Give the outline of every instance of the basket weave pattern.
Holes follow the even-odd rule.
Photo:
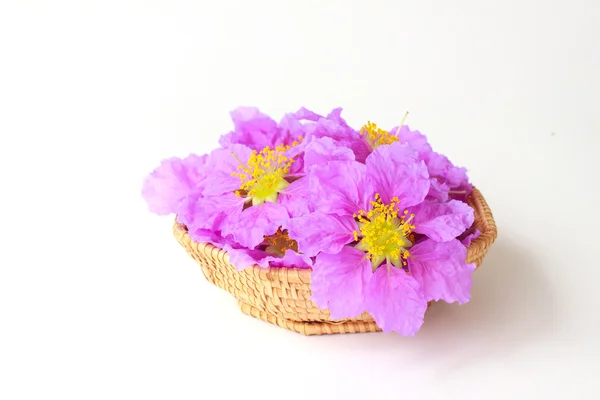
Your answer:
[[[207,280],[230,293],[236,298],[241,309],[244,313],[290,330],[306,335],[313,335],[343,333],[372,332],[381,330],[367,312],[356,318],[332,321],[328,310],[320,310],[316,304],[311,301],[310,269],[282,268],[262,268],[255,266],[239,271],[229,263],[229,258],[226,252],[208,243],[197,243],[192,240],[184,226],[175,223],[173,227],[174,236],[191,257],[198,262]],[[473,189],[468,201],[475,213],[475,227],[482,233],[468,248],[467,263],[474,263],[479,267],[485,255],[497,236],[497,229],[491,212],[485,200],[477,189]]]

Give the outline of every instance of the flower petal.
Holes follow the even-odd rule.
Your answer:
[[[370,151],[368,144],[362,139],[358,132],[351,128],[341,116],[342,108],[335,108],[324,118],[318,119],[315,124],[311,125],[306,134],[310,138],[319,138],[328,137],[334,140],[340,146],[352,150],[355,155],[356,160],[363,163]]]
[[[444,202],[449,199],[455,199],[466,202],[468,196],[472,190],[472,185],[468,182],[467,169],[454,166],[447,157],[432,151],[419,154],[426,164],[431,178],[431,188],[428,197],[434,199]]]
[[[362,314],[366,309],[364,301],[364,290],[371,276],[371,266],[369,260],[365,258],[365,253],[350,246],[345,246],[339,253],[335,254],[320,253],[317,257],[311,276],[311,282],[312,300],[322,309],[329,309],[333,320],[356,317]]]
[[[230,215],[235,214],[241,211],[245,200],[236,196],[232,193],[227,193],[222,195],[205,197],[200,195],[190,196],[181,203],[177,217],[178,222],[184,224],[190,232],[199,229],[208,229],[214,231],[220,231],[222,222]]]
[[[235,241],[241,245],[249,248],[253,248],[257,246],[263,241],[265,236],[274,234],[281,225],[285,225],[289,217],[287,212],[284,207],[279,204],[267,202],[259,205],[250,207],[242,211],[238,211],[230,214],[222,224],[221,228],[223,235],[232,235]]]
[[[263,250],[255,249],[250,249],[242,247],[238,244],[228,243],[223,246],[223,250],[227,252],[229,256],[229,261],[238,271],[253,266],[258,266],[262,268],[274,267],[297,268],[305,269],[311,267],[313,263],[310,257],[300,255],[292,251],[286,251],[284,257],[279,257],[271,255]]]
[[[206,169],[211,172],[207,176],[204,186],[203,193],[206,196],[223,194],[228,192],[232,192],[240,188],[241,184],[241,179],[237,176],[232,176],[233,172],[239,171],[238,166],[242,163],[247,163],[252,150],[246,146],[237,144],[226,148],[220,148],[211,152],[206,163]]]
[[[353,151],[347,148],[337,145],[334,140],[328,137],[324,137],[322,138],[314,139],[305,147],[304,162],[304,166],[305,170],[312,167],[320,165],[324,165],[331,161],[354,161],[355,157]]]
[[[366,179],[366,172],[365,165],[357,162],[339,161],[333,161],[311,171],[309,175],[309,180],[313,193],[318,193],[314,200],[315,208],[320,211],[326,213],[334,213],[340,215],[352,215],[360,210],[366,210],[369,203],[373,196],[373,192],[372,187]]]
[[[356,222],[352,216],[340,216],[332,214],[326,214],[319,212],[315,212],[296,218],[291,218],[287,225],[289,236],[298,242],[298,250],[302,253],[310,256],[314,256],[321,252],[334,254],[339,252],[344,246],[354,240],[353,231],[357,229]]]
[[[322,117],[315,121],[317,122],[311,125],[309,130],[307,130],[307,136],[311,138],[315,138],[329,137],[336,141],[339,141],[359,136],[357,132],[347,125],[340,115],[342,109],[335,109],[325,118]]]
[[[417,152],[405,144],[397,142],[390,145],[379,146],[366,160],[367,175],[377,193],[386,205],[394,197],[399,197],[401,207],[407,207],[415,205],[423,201],[429,190],[429,178],[425,164],[418,157]]]
[[[288,212],[291,217],[297,217],[309,213],[314,210],[311,199],[313,194],[310,190],[309,181],[308,177],[303,177],[294,181],[279,194],[277,202],[283,206]]]
[[[290,132],[291,137],[297,139],[301,136],[305,137],[308,129],[313,126],[310,122],[314,123],[323,117],[303,107],[301,107],[297,112],[285,114],[280,123],[280,127]],[[309,124],[303,123],[303,122],[308,120]]]
[[[219,141],[220,145],[225,148],[235,144],[242,144],[254,150],[261,151],[265,146],[275,147],[282,144],[288,144],[289,138],[288,133],[280,129],[275,121],[265,114],[261,113],[259,109],[254,107],[239,107],[230,113],[236,130],[222,136]]]
[[[426,199],[430,200],[434,200],[440,202],[445,202],[449,200],[449,194],[450,188],[447,183],[442,182],[441,183],[437,177],[431,177],[430,180],[430,189],[427,195]]]
[[[195,242],[200,243],[209,243],[217,247],[221,248],[227,243],[232,242],[227,238],[223,238],[218,231],[210,230],[212,229],[200,228],[192,229],[188,228],[188,234]]]
[[[426,201],[410,209],[415,215],[414,219],[412,223],[415,227],[414,231],[427,236],[434,241],[443,242],[455,239],[473,224],[474,220],[474,210],[467,204],[457,200],[452,200],[445,203],[441,203],[434,201]]]
[[[257,265],[263,268],[268,267],[271,260],[276,259],[276,257],[268,255],[267,253],[261,250],[249,249],[236,245],[226,244],[223,249],[229,256],[229,263],[234,266],[238,270],[242,270],[252,266]]]
[[[442,182],[446,182],[451,189],[459,186],[468,182],[467,172],[465,168],[458,167],[454,166],[446,156],[432,151],[420,154],[421,156],[427,166],[430,176],[438,178]]]
[[[327,119],[331,120],[335,122],[339,125],[344,127],[348,127],[347,123],[341,116],[341,114],[343,110],[341,107],[338,107],[334,109],[327,115]]]
[[[472,273],[475,269],[475,264],[466,264],[467,250],[457,239],[446,242],[436,242],[432,240],[426,240],[415,245],[411,248],[408,263],[410,272],[414,279],[420,283],[426,300],[443,300],[449,303],[456,301],[460,304],[468,302],[471,296],[470,291],[472,282],[471,277]]]
[[[200,156],[192,154],[183,159],[177,158],[171,158],[163,161],[144,181],[142,191],[142,196],[146,201],[150,211],[159,215],[168,215],[173,213],[177,213],[178,207],[182,200],[193,192],[198,189],[206,174],[205,166],[208,155]]]
[[[400,129],[400,131],[396,134],[398,130],[397,126],[393,128],[389,132],[397,136],[401,143],[407,143],[408,145],[419,153],[432,151],[432,148],[428,142],[427,137],[421,133],[417,130],[413,131],[410,130],[409,126],[403,125]]]
[[[373,317],[380,328],[385,332],[395,331],[406,336],[413,336],[420,328],[424,320],[424,314],[427,308],[427,303],[418,282],[401,269],[391,266],[383,265],[376,270],[369,283],[366,293],[366,300],[369,312]]]
[[[304,269],[311,268],[313,264],[312,259],[306,255],[296,253],[292,249],[285,252],[284,257],[275,259],[270,262],[270,266],[276,267],[297,268]]]
[[[469,233],[462,238],[461,242],[464,246],[468,248],[473,240],[477,239],[481,234],[481,233],[478,229],[474,229],[473,233]]]

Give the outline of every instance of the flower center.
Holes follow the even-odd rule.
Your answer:
[[[376,124],[369,121],[360,130],[359,134],[364,137],[366,141],[373,150],[377,148],[382,145],[389,145],[395,142],[399,141],[398,134],[406,119],[408,115],[408,111],[407,111],[399,125],[397,130],[395,134],[392,134],[389,132],[379,128]]]
[[[399,141],[398,137],[376,126],[376,124],[369,121],[367,124],[362,127],[359,133],[362,135],[373,150],[377,148],[382,145],[388,145],[393,143]]]
[[[268,146],[259,151],[253,150],[246,165],[242,164],[238,166],[238,171],[233,172],[232,175],[240,177],[241,183],[240,189],[235,192],[237,196],[243,196],[252,201],[252,206],[266,202],[276,202],[279,193],[289,185],[289,182],[285,179],[294,160],[282,154],[291,147],[289,146],[279,146],[273,149]]]
[[[298,253],[298,243],[294,240],[289,238],[287,230],[281,230],[281,227],[279,227],[276,233],[268,236],[264,236],[263,244],[266,246],[265,251],[270,254],[280,257],[284,257],[286,250],[292,250]]]
[[[367,253],[367,258],[370,259],[374,270],[386,261],[400,268],[406,265],[406,259],[410,254],[408,250],[412,245],[414,238],[412,231],[415,227],[409,223],[414,218],[414,214],[408,215],[408,210],[404,210],[403,214],[399,215],[397,206],[399,202],[398,198],[393,198],[389,205],[384,204],[377,193],[374,200],[370,203],[372,208],[368,212],[361,210],[354,216],[358,223],[360,229],[354,232],[354,239],[358,242],[355,247]]]

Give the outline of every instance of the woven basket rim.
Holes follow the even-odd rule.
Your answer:
[[[488,205],[482,194],[477,188],[474,187],[468,197],[468,203],[474,209],[475,217],[475,227],[481,232],[480,236],[471,242],[467,249],[467,262],[469,263],[475,260],[491,246],[497,237],[497,229],[494,218]],[[267,276],[279,276],[291,273],[304,282],[310,282],[310,276],[313,268],[279,267],[269,266],[265,268],[255,264],[247,268],[257,269]],[[205,249],[211,252],[216,252],[226,263],[230,263],[228,253],[222,249],[208,242],[196,242],[190,237],[191,241],[196,243],[199,249]],[[173,229],[180,232],[184,236],[189,236],[186,226],[178,222],[176,217]]]

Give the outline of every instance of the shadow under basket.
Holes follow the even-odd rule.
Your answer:
[[[255,266],[240,271],[230,264],[228,254],[222,250],[208,243],[197,243],[191,239],[185,226],[175,223],[173,227],[173,233],[177,240],[199,264],[207,280],[230,293],[236,298],[243,313],[296,332],[306,335],[314,335],[344,333],[373,332],[380,331],[373,318],[366,312],[357,318],[338,320],[331,320],[329,310],[320,310],[316,304],[311,301],[311,270],[291,268],[262,268]],[[482,234],[468,246],[467,263],[474,263],[479,267],[485,255],[497,236],[497,229],[491,212],[484,198],[477,189],[473,189],[468,201],[470,206],[474,209],[475,218],[474,225]]]

